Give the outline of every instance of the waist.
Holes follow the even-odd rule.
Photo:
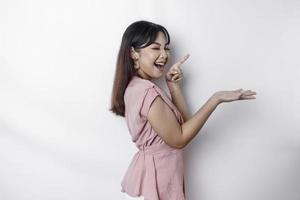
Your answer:
[[[148,146],[144,146],[138,147],[138,148],[140,152],[144,152],[146,154],[156,154],[165,152],[176,151],[181,151],[181,149],[174,148],[170,146],[165,143],[160,143],[162,144],[156,144]]]

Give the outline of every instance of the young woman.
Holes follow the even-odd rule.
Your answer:
[[[184,179],[183,148],[193,139],[203,126],[216,107],[223,102],[230,102],[238,100],[244,100],[255,99],[255,92],[250,90],[219,91],[214,93],[207,101],[194,115],[190,116],[181,88],[180,83],[183,78],[183,73],[180,67],[190,55],[187,55],[166,70],[166,64],[170,56],[169,48],[170,40],[169,33],[163,26],[147,21],[138,21],[131,24],[124,32],[117,60],[110,110],[117,115],[124,116],[133,141],[139,150],[134,156],[121,182],[122,192],[126,193],[127,197],[143,197],[147,200],[185,200]],[[163,90],[152,81],[160,78],[164,78],[168,87],[171,97],[170,99]]]

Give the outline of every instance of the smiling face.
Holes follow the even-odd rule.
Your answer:
[[[168,58],[170,56],[169,49],[168,45],[166,43],[167,41],[165,36],[163,32],[158,32],[156,40],[150,45],[146,47],[141,49],[138,52],[133,50],[133,47],[131,57],[134,59],[135,67],[138,67],[138,72],[137,70],[138,75],[145,79],[149,79],[148,80],[160,78],[163,75]]]

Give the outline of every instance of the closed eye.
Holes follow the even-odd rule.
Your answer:
[[[161,49],[159,48],[153,48],[151,49],[157,50]],[[170,50],[170,48],[165,48],[165,50]]]

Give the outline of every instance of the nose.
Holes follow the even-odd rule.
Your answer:
[[[160,54],[160,58],[166,59],[168,56],[168,54],[166,50],[162,50]]]

